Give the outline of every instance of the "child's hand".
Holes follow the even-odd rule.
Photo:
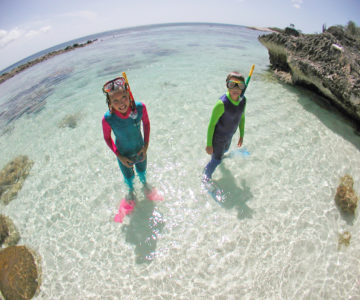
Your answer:
[[[147,145],[146,145],[144,146],[143,146],[141,150],[137,153],[137,155],[142,157],[141,161],[144,161],[146,157],[147,147]]]
[[[211,146],[207,146],[206,148],[206,152],[210,155],[213,154],[213,147]]]
[[[118,155],[118,157],[122,164],[128,168],[132,168],[133,161],[126,157],[121,155]]]

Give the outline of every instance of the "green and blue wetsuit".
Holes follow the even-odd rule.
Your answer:
[[[229,149],[232,138],[238,127],[241,135],[239,136],[244,137],[246,99],[244,96],[240,101],[235,101],[231,99],[229,92],[220,97],[213,109],[208,128],[207,137],[207,146],[213,146],[213,151],[212,158],[205,168],[204,174],[210,179],[215,169],[221,162],[224,153]]]

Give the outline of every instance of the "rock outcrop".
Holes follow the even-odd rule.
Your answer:
[[[332,27],[320,34],[301,34],[295,30],[290,30],[283,32],[268,34],[259,36],[259,41],[268,49],[271,67],[280,78],[289,83],[296,85],[301,85],[309,88],[325,96],[330,102],[354,121],[359,129],[360,123],[360,37],[357,38],[346,32],[341,26]]]
[[[0,172],[0,202],[2,202],[6,205],[13,199],[15,198],[18,192],[21,188],[32,167],[34,162],[30,160],[27,156],[18,156],[13,160],[8,163]]]
[[[0,251],[0,293],[5,300],[25,300],[32,299],[34,295],[38,292],[41,281],[41,271],[39,267],[40,265],[39,259],[35,252],[24,246],[12,246]]]
[[[0,248],[3,247],[13,246],[17,244],[20,239],[20,236],[18,231],[15,225],[12,221],[11,219],[4,215],[0,215]]]
[[[342,211],[346,213],[355,214],[355,211],[357,207],[358,199],[358,198],[353,188],[354,183],[353,179],[350,175],[346,175],[340,179],[340,183],[337,189],[337,191],[335,196],[335,200],[336,204],[340,207]]]

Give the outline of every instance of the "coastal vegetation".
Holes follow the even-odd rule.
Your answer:
[[[21,65],[16,67],[9,72],[4,73],[0,75],[0,84],[12,77],[28,68],[46,60],[57,55],[79,48],[86,46],[96,41],[97,39],[93,40],[89,40],[85,43],[75,43],[71,46],[67,46],[66,48],[59,50],[53,51],[33,60]]]

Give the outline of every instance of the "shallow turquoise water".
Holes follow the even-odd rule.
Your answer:
[[[360,139],[342,118],[317,103],[317,97],[310,93],[285,86],[272,79],[268,71],[268,52],[257,40],[259,32],[236,26],[206,25],[136,28],[101,38],[94,44],[53,58],[29,69],[0,85],[1,167],[17,155],[28,155],[35,163],[18,197],[0,210],[13,219],[22,236],[20,243],[31,247],[42,256],[43,282],[37,299],[331,299],[356,299],[360,293],[360,260],[359,221],[342,216],[333,201],[340,177],[348,173],[354,177],[356,192],[360,192]],[[151,126],[148,172],[149,181],[164,194],[165,200],[158,204],[145,200],[138,180],[136,186],[138,203],[135,211],[122,225],[112,222],[119,204],[126,191],[115,159],[102,138],[101,119],[107,107],[101,89],[103,83],[126,70],[135,98],[147,105]],[[237,70],[247,75],[252,64],[257,65],[247,93],[246,127],[244,145],[251,155],[227,158],[214,174],[214,179],[224,191],[224,203],[218,203],[200,186],[201,173],[209,158],[205,151],[206,130],[213,104],[225,91],[225,78],[228,71]],[[338,234],[348,230],[352,236],[350,246],[338,249]],[[60,127],[62,119],[72,114],[78,122],[76,128]],[[235,149],[237,132],[231,149]]]

